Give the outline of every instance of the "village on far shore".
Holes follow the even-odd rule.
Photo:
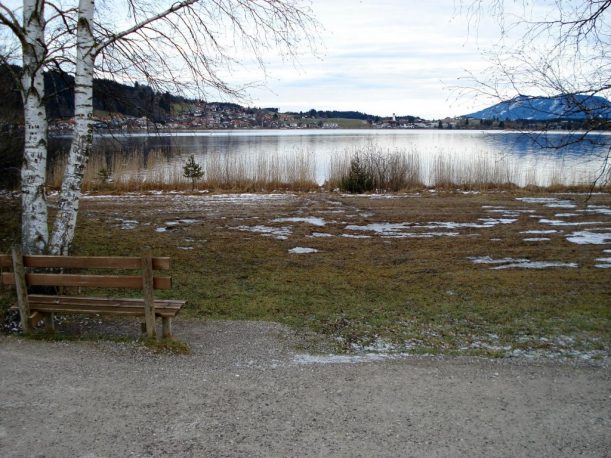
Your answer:
[[[172,114],[161,119],[156,119],[152,116],[133,116],[125,114],[96,111],[94,117],[96,130],[144,131],[185,130],[276,129],[453,129],[513,129],[536,128],[542,124],[535,121],[516,121],[477,119],[464,116],[430,120],[411,115],[382,117],[356,112],[322,111],[311,110],[304,112],[280,112],[278,108],[260,108],[244,107],[237,104],[220,102],[210,103],[200,102],[192,104],[184,104],[172,110]],[[74,125],[74,117],[51,119],[49,129],[53,132],[70,131]],[[568,121],[560,121],[553,123],[547,123],[545,128],[562,129],[570,127]]]

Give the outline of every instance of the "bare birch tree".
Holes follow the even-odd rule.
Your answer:
[[[42,253],[46,248],[48,238],[47,215],[47,206],[45,194],[47,143],[47,121],[44,96],[44,67],[47,57],[47,50],[45,32],[46,23],[45,19],[44,2],[33,0],[24,0],[21,22],[16,13],[4,5],[0,3],[0,23],[11,31],[19,42],[22,58],[22,68],[21,75],[13,75],[19,86],[24,106],[25,136],[23,163],[21,174],[22,190],[22,238],[28,242],[23,247],[30,253]]]
[[[22,85],[22,93],[35,95],[25,113],[26,121],[37,127],[25,133],[30,136],[24,163],[24,171],[36,166],[22,181],[22,187],[23,199],[23,244],[25,252],[36,253],[47,251],[54,254],[68,254],[74,237],[80,200],[80,189],[93,138],[92,119],[93,114],[92,81],[96,74],[124,82],[144,80],[156,89],[176,89],[188,87],[201,95],[211,90],[235,97],[242,95],[241,89],[228,83],[224,72],[243,59],[253,59],[263,67],[266,53],[273,48],[291,56],[300,52],[302,47],[311,47],[311,36],[317,24],[301,0],[143,0],[105,1],[102,7],[96,6],[95,0],[80,0],[70,8],[42,0],[23,0],[24,26],[16,22],[16,12],[0,2],[0,23],[9,28],[22,43],[24,74],[41,78],[44,64],[51,61],[75,75],[75,124],[72,142],[60,192],[59,205],[50,240],[47,233],[47,215],[44,195],[46,148],[46,117],[44,113],[43,86]],[[52,19],[62,25],[54,35],[45,30],[44,6],[54,9]],[[49,40],[63,44],[49,50]],[[31,60],[37,64],[26,70]],[[36,207],[29,202],[35,196]],[[34,107],[40,108],[34,117]]]
[[[601,183],[611,179],[610,164],[611,142],[609,136],[592,136],[592,132],[611,128],[611,120],[608,116],[609,105],[596,97],[611,98],[611,0],[543,0],[538,2],[498,0],[465,0],[460,4],[476,29],[484,16],[492,16],[500,27],[501,35],[495,47],[486,53],[491,65],[481,74],[471,74],[469,78],[473,84],[470,89],[499,101],[509,100],[517,96],[546,97],[563,96],[573,112],[583,113],[585,120],[580,129],[560,143],[553,143],[552,147],[563,147],[570,143],[583,142],[594,143],[607,152],[601,161],[601,170],[596,182]]]

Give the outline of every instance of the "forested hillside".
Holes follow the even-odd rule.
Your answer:
[[[116,113],[138,117],[146,116],[155,121],[164,121],[171,113],[173,105],[189,102],[187,99],[167,93],[161,94],[154,91],[151,87],[136,83],[133,87],[104,79],[95,79],[94,84],[94,110],[111,113]],[[45,88],[47,96],[47,113],[50,119],[68,118],[74,115],[74,78],[70,75],[57,71],[45,73]],[[19,93],[8,69],[5,67],[0,70],[0,98],[3,102],[3,108],[0,112],[0,123],[14,123],[18,124],[22,122],[22,105]],[[13,66],[13,71],[18,72],[19,68]]]

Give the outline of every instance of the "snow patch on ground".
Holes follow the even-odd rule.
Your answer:
[[[439,236],[448,236],[452,237],[460,235],[458,232],[428,232],[424,233],[412,232],[404,232],[409,229],[440,229],[453,230],[461,228],[491,228],[500,224],[512,224],[518,220],[514,218],[479,218],[477,223],[440,222],[436,221],[422,224],[402,223],[373,223],[365,225],[349,225],[345,227],[346,230],[357,231],[372,232],[378,235],[389,237],[420,238],[427,238]]]
[[[501,207],[496,208],[491,208],[486,211],[492,213],[499,213],[505,216],[517,217],[521,214],[532,214],[537,211],[533,209],[508,209]]]
[[[495,264],[496,266],[489,269],[497,270],[513,268],[543,269],[548,268],[576,268],[579,266],[575,263],[569,263],[554,261],[532,261],[528,259],[520,258],[519,259],[507,258],[494,259],[489,256],[483,256],[479,257],[468,257],[467,259],[471,260],[474,264]]]
[[[193,224],[197,222],[199,222],[199,220],[193,219],[180,219],[176,220],[168,221],[165,224],[166,226],[171,227],[182,225],[186,225]]]
[[[296,248],[289,249],[288,252],[292,254],[305,254],[316,253],[320,251],[318,250],[313,248],[301,247],[294,247]]]
[[[309,224],[316,226],[321,227],[325,226],[327,224],[325,220],[321,218],[317,217],[288,217],[286,218],[277,218],[272,221],[275,222],[292,222],[297,223],[301,222]]]
[[[545,224],[553,226],[584,226],[604,224],[604,222],[599,221],[573,222],[569,222],[561,220],[553,220],[544,218],[539,220],[539,224]]]
[[[373,232],[380,235],[395,235],[406,229],[407,229],[411,226],[406,223],[372,223],[370,224],[361,226],[357,225],[349,225],[344,228],[347,230],[356,231],[360,231]]]
[[[587,244],[605,244],[611,242],[611,233],[599,233],[587,231],[578,231],[573,233],[566,236],[567,240],[573,243],[582,245]]]
[[[479,257],[468,257],[467,259],[471,260],[475,264],[500,264],[520,262],[529,262],[529,259],[522,259],[506,258],[494,259],[489,256],[481,256]]]
[[[138,221],[134,220],[125,220],[120,218],[116,218],[116,219],[120,224],[120,229],[125,230],[132,230],[136,228],[139,223]]]
[[[575,263],[568,263],[552,261],[531,261],[527,262],[522,262],[512,263],[493,267],[490,269],[497,270],[515,268],[540,269],[553,268],[577,268],[579,264]]]
[[[326,238],[333,237],[333,234],[317,232],[313,232],[309,237],[316,238]]]
[[[555,230],[551,229],[553,230],[533,230],[521,231],[520,234],[548,234],[557,233],[558,231],[559,230]]]
[[[447,236],[448,237],[452,237],[460,235],[458,232],[402,232],[408,228],[426,227],[430,226],[413,226],[406,223],[373,223],[364,226],[352,225],[345,226],[345,230],[371,232],[384,237],[401,238],[427,238]],[[436,228],[439,226],[432,226],[429,228]]]
[[[599,205],[590,205],[582,212],[586,213],[604,215],[611,216],[611,207]]]
[[[570,200],[565,200],[556,198],[548,197],[524,197],[522,198],[516,198],[516,200],[526,203],[535,204],[542,204],[549,208],[577,208],[574,202]]]
[[[264,236],[270,236],[275,238],[279,240],[286,240],[290,236],[292,232],[290,227],[274,227],[262,225],[257,225],[255,226],[241,226],[235,227],[235,229],[246,232],[250,232],[260,234]]]
[[[545,237],[533,237],[529,238],[524,238],[523,241],[528,242],[536,242],[549,241],[552,239]]]
[[[607,269],[611,268],[611,257],[605,257],[601,258],[596,258],[597,264],[594,265],[596,266],[594,267],[599,268]],[[607,252],[611,251],[611,250],[605,250],[605,252]]]

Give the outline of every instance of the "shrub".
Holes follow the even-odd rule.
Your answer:
[[[352,193],[360,193],[373,191],[375,188],[374,177],[368,169],[358,154],[355,157],[351,159],[350,166],[350,171],[348,175],[342,178],[340,185],[340,190]]]

